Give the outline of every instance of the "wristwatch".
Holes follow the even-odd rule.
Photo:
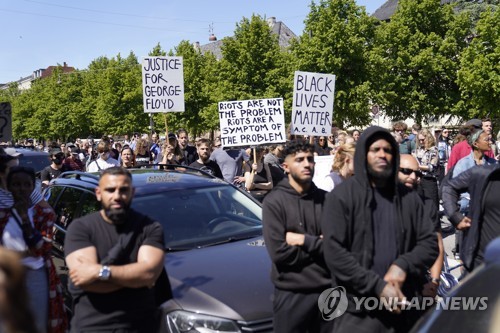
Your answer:
[[[100,270],[98,276],[99,280],[106,281],[110,279],[111,275],[111,271],[109,266],[103,265]]]

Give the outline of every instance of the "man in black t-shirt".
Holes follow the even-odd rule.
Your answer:
[[[164,249],[163,232],[160,224],[143,215],[130,209],[134,192],[131,175],[127,170],[120,167],[113,167],[103,171],[95,195],[102,205],[102,209],[72,222],[67,231],[65,242],[66,261],[69,267],[70,291],[74,300],[74,314],[71,324],[71,332],[108,332],[147,333],[156,331],[155,312],[155,296],[153,286],[163,269]]]
[[[177,132],[178,143],[183,155],[184,155],[184,159],[181,164],[189,166],[192,163],[198,159],[197,150],[195,147],[191,146],[188,144],[189,140],[187,131],[184,129],[179,129]]]
[[[43,187],[46,187],[52,179],[58,178],[63,171],[64,154],[61,150],[57,149],[53,149],[50,154],[51,164],[42,170],[40,175]]]
[[[210,140],[203,138],[196,143],[197,149],[197,153],[200,158],[188,166],[199,169],[203,171],[219,178],[223,179],[222,173],[217,163],[209,159],[212,149]]]

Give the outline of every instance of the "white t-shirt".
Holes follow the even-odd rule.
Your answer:
[[[21,228],[18,223],[12,215],[10,217],[4,229],[2,237],[2,243],[5,248],[13,250],[19,252],[23,252],[28,250],[28,246],[24,240]],[[33,269],[39,269],[44,267],[44,259],[41,257],[32,257],[28,257],[22,258],[22,264],[27,267]],[[32,226],[34,227],[33,220],[33,208],[28,208],[28,216],[30,220]],[[12,214],[17,214],[19,221],[22,221],[14,207],[12,210]]]
[[[110,157],[106,160],[102,160],[104,159],[99,158],[95,160],[90,163],[89,164],[86,171],[89,172],[96,172],[116,166],[120,166],[119,162],[115,159],[114,159]]]

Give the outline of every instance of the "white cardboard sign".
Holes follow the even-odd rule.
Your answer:
[[[269,143],[281,143],[286,141],[284,109],[282,98],[266,99],[218,102],[221,134],[221,143],[223,147],[234,146],[248,146]]]
[[[185,111],[184,100],[183,60],[183,57],[144,57],[142,64],[143,100],[144,112],[150,113],[167,112],[180,112]]]
[[[296,71],[294,77],[294,88],[291,125],[291,134],[318,136],[327,135],[331,133],[333,113],[335,82],[335,75],[330,74],[314,73]]]

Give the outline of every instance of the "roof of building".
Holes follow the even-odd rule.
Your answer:
[[[398,4],[398,0],[388,0],[380,7],[374,12],[372,16],[382,21],[388,21],[396,11]],[[451,2],[451,0],[441,0],[441,4],[446,4]]]
[[[271,17],[267,19],[267,20],[272,32],[278,36],[279,42],[280,47],[285,48],[290,46],[291,40],[297,38],[297,35],[282,22],[280,21],[276,21],[276,17]],[[222,59],[222,54],[221,50],[223,43],[221,39],[204,45],[199,45],[199,43],[195,43],[199,48],[201,53],[204,54],[208,52],[212,53],[218,59]]]

